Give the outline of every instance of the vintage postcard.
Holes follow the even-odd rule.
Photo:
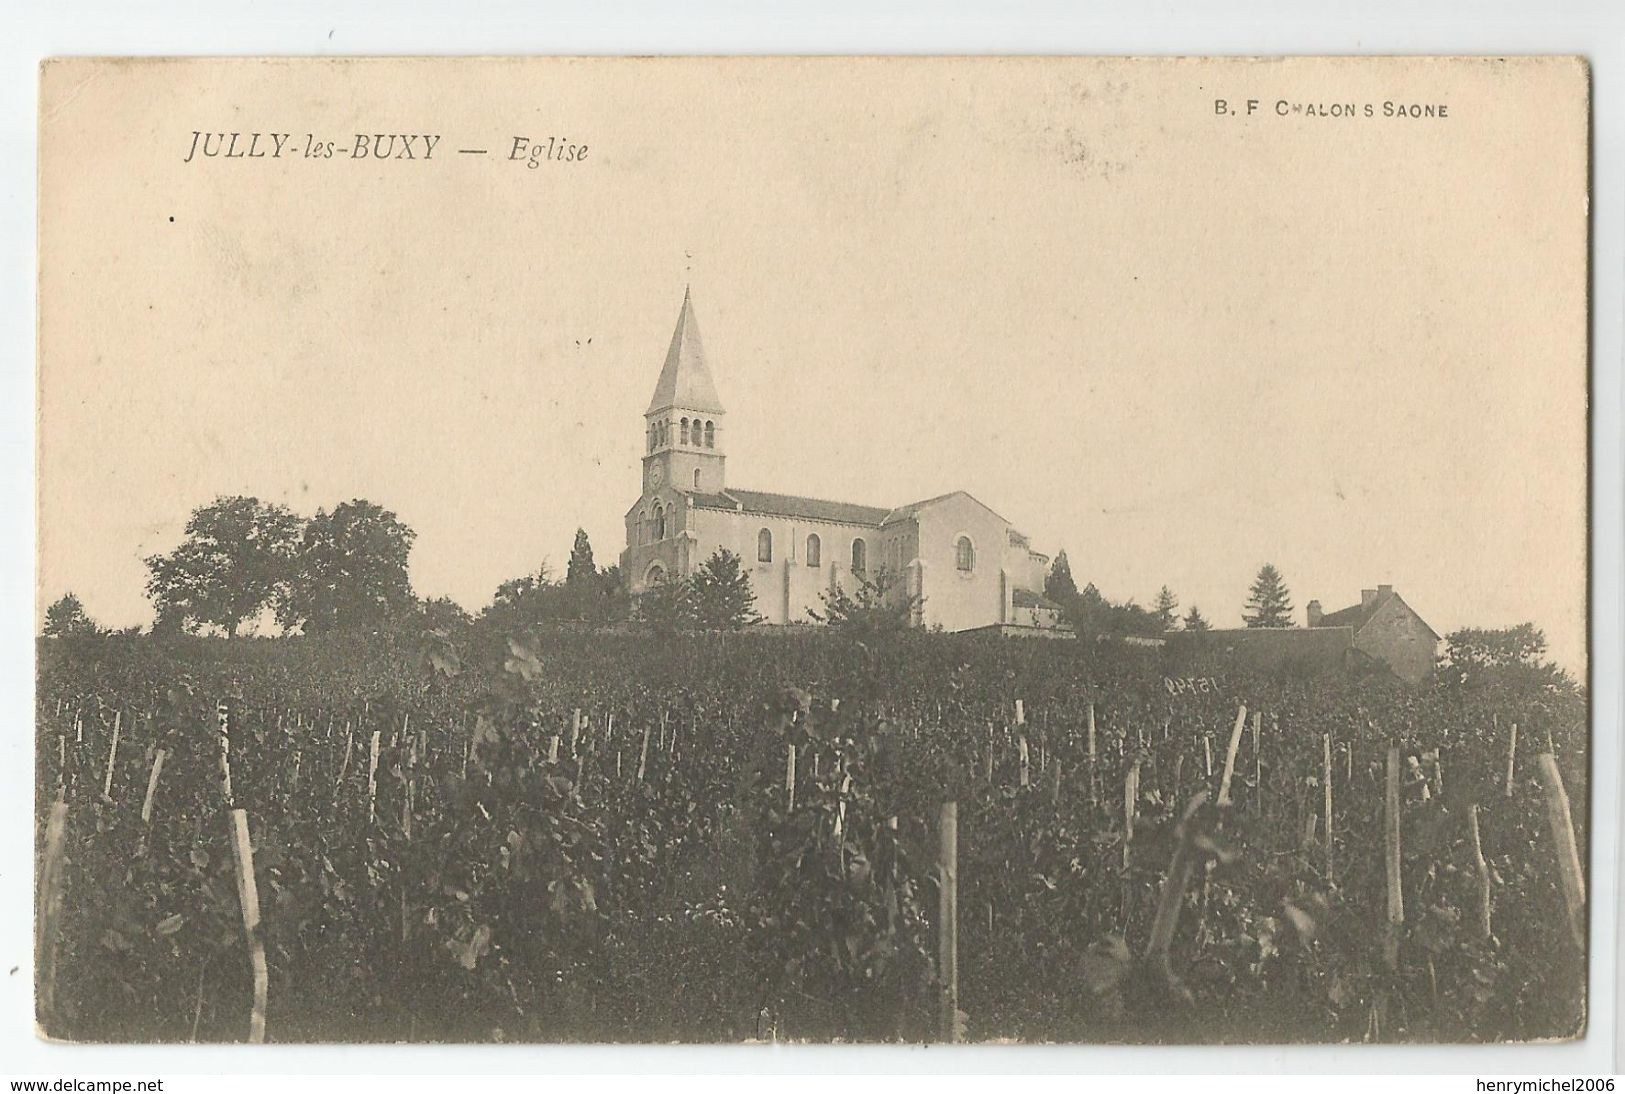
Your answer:
[[[40,113],[36,1010],[41,1037],[90,1042],[1502,1042],[1575,1038],[1587,1026],[1589,70],[1577,58],[846,58],[57,60],[43,65]]]

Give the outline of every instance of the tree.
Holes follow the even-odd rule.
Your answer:
[[[1516,665],[1535,667],[1541,665],[1547,649],[1545,634],[1530,621],[1513,627],[1498,629],[1462,628],[1447,636],[1444,658],[1451,665],[1460,668],[1489,668]]]
[[[584,529],[577,527],[571,552],[568,560],[565,581],[566,587],[577,588],[584,588],[593,584],[598,573],[594,560],[592,547],[588,536]]]
[[[690,582],[677,580],[664,580],[645,590],[637,599],[637,619],[656,634],[669,635],[689,627],[693,620]]]
[[[1271,564],[1266,563],[1260,569],[1251,588],[1243,618],[1247,628],[1272,628],[1293,626],[1293,609],[1289,592],[1279,571]]]
[[[102,630],[86,613],[80,600],[74,593],[68,592],[47,608],[43,631],[44,637],[80,637],[101,634]]]
[[[286,594],[278,605],[278,619],[285,628],[301,627],[307,635],[351,628],[383,625],[417,606],[408,575],[408,559],[416,534],[393,513],[363,498],[337,505],[330,513],[319,510],[303,529]]]
[[[544,560],[536,572],[503,582],[496,590],[491,604],[481,614],[481,621],[500,630],[529,627],[566,617],[570,611],[569,595],[564,584],[553,580],[548,563]]]
[[[1044,595],[1065,607],[1074,601],[1079,594],[1070,566],[1066,552],[1063,548],[1057,555],[1045,580]]]
[[[1184,618],[1184,629],[1193,632],[1206,631],[1210,629],[1210,625],[1197,606],[1193,605]]]
[[[705,629],[736,630],[759,621],[749,575],[742,570],[740,556],[726,549],[719,549],[699,568],[690,580],[690,591],[693,615],[698,626]]]
[[[438,630],[456,634],[471,624],[472,618],[462,606],[449,597],[443,596],[421,600],[418,605],[421,627],[426,630]]]
[[[262,503],[254,497],[224,496],[194,510],[184,529],[185,539],[171,554],[150,556],[145,561],[150,573],[146,591],[156,608],[158,630],[218,627],[232,638],[243,623],[278,601],[285,592],[299,535],[299,519],[284,506]]]
[[[1165,631],[1173,629],[1177,616],[1178,600],[1167,585],[1163,585],[1160,589],[1154,602],[1152,610]]]
[[[856,591],[849,591],[845,584],[839,584],[832,591],[819,593],[824,610],[808,609],[809,617],[815,621],[837,627],[849,628],[861,634],[878,635],[900,631],[909,627],[923,602],[922,595],[899,591],[897,578],[884,568],[878,568],[870,573],[852,572],[848,576],[857,582]]]

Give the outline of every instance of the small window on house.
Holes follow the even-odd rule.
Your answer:
[[[956,544],[956,561],[957,569],[962,572],[970,572],[974,569],[975,553],[973,545],[968,537],[960,536]]]
[[[689,444],[689,420],[683,417],[680,424],[680,443],[685,446]]]
[[[861,539],[855,539],[852,544],[851,557],[851,567],[854,573],[862,573],[866,571],[866,542]]]
[[[706,421],[704,431],[704,446],[707,448],[715,448],[715,433],[714,422]]]
[[[757,544],[758,548],[758,561],[764,563],[772,561],[772,535],[770,531],[764,528],[759,531]]]
[[[696,468],[693,473],[693,484],[696,491],[700,488],[701,477],[701,473],[700,469]]]
[[[806,538],[806,566],[816,568],[821,566],[821,544],[820,537],[813,533]]]

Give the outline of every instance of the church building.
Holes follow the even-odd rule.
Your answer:
[[[918,598],[913,623],[952,632],[988,628],[1011,634],[1064,634],[1058,606],[1041,595],[1050,561],[1000,515],[962,490],[891,508],[735,488],[727,484],[725,412],[707,362],[688,292],[646,413],[642,494],[626,513],[626,546],[619,563],[634,597],[662,582],[687,578],[720,548],[737,554],[750,578],[758,611],[769,624],[811,623],[810,610],[823,610],[821,595],[841,586],[852,592],[859,576],[873,580],[885,573],[891,596]]]

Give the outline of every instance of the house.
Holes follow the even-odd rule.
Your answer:
[[[961,489],[895,508],[738,488],[727,483],[725,413],[707,361],[689,293],[685,293],[676,327],[646,412],[642,491],[625,515],[626,541],[619,563],[633,597],[667,581],[686,579],[715,552],[724,548],[738,555],[754,589],[757,610],[769,624],[808,623],[823,606],[822,596],[841,586],[852,592],[858,580],[886,573],[891,597],[918,597],[913,624],[952,631],[1001,626],[1061,630],[1059,609],[1041,596],[1050,558],[1032,549],[1027,538],[990,507]]]
[[[1389,584],[1362,590],[1360,603],[1331,613],[1324,613],[1317,599],[1307,605],[1307,624],[1310,629],[1348,628],[1352,648],[1386,665],[1399,677],[1409,682],[1419,681],[1430,673],[1435,665],[1440,637]]]

